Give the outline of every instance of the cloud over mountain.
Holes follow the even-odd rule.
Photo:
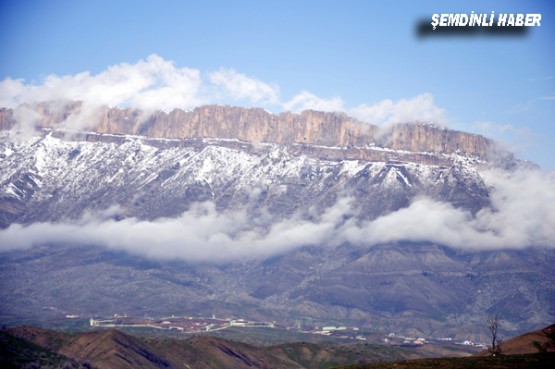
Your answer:
[[[30,104],[45,101],[58,100],[81,101],[94,105],[137,106],[146,109],[172,109],[178,106],[185,107],[192,107],[204,103],[200,90],[202,85],[201,75],[198,70],[187,68],[177,68],[172,61],[167,61],[156,55],[151,55],[145,60],[141,60],[134,64],[123,63],[109,67],[104,71],[96,75],[86,72],[66,76],[49,75],[39,84],[26,83],[22,80],[6,79],[0,83],[0,105],[4,107],[16,107],[21,104]]]
[[[342,197],[320,215],[297,214],[293,216],[256,224],[243,209],[217,210],[213,202],[202,202],[176,217],[160,217],[152,221],[133,216],[117,221],[100,214],[79,219],[56,222],[38,222],[23,226],[15,223],[0,232],[2,250],[30,247],[38,243],[63,243],[92,244],[127,250],[152,257],[223,261],[247,258],[265,258],[307,245],[333,247],[347,242],[367,248],[380,243],[404,241],[431,242],[464,249],[521,248],[531,246],[555,246],[555,180],[553,174],[534,170],[509,171],[482,171],[482,177],[491,188],[491,208],[484,208],[476,213],[424,196],[415,196],[408,205],[370,221],[356,218],[356,199],[351,195]],[[75,112],[66,118],[65,125],[82,129],[95,120],[96,108],[101,105],[133,106],[150,111],[158,109],[191,108],[201,104],[217,102],[256,103],[268,108],[283,108],[294,111],[308,109],[327,111],[345,111],[364,121],[386,125],[399,121],[419,120],[439,122],[446,120],[444,111],[435,105],[433,95],[426,93],[396,102],[388,99],[376,103],[348,107],[341,97],[322,98],[305,90],[289,99],[281,98],[279,87],[242,74],[232,69],[222,69],[205,75],[199,70],[181,67],[156,55],[152,55],[134,64],[121,63],[95,75],[88,72],[64,76],[49,75],[40,83],[27,83],[22,80],[6,79],[0,82],[0,106],[15,107],[14,116],[21,128],[30,127],[37,113],[24,105],[49,100],[76,100],[84,102]]]
[[[529,170],[522,170],[510,174],[497,171],[490,171],[483,173],[490,185],[494,186],[492,193],[492,207],[483,209],[474,216],[468,212],[454,207],[450,204],[425,198],[418,198],[410,206],[380,217],[374,221],[344,226],[344,240],[358,244],[372,244],[402,241],[429,242],[446,245],[454,248],[470,250],[518,249],[531,246],[546,247],[555,247],[555,215],[551,210],[555,204],[555,176],[551,173]]]
[[[374,103],[352,106],[338,96],[330,97],[321,97],[305,90],[291,97],[281,97],[279,85],[268,83],[231,69],[222,68],[216,71],[207,72],[192,68],[176,66],[174,62],[153,54],[144,60],[140,60],[135,63],[123,63],[111,66],[96,75],[86,71],[72,75],[49,75],[39,82],[27,82],[21,79],[7,78],[0,82],[0,107],[16,108],[22,104],[33,104],[46,101],[83,101],[82,114],[75,119],[81,121],[94,112],[94,108],[103,105],[139,108],[147,111],[160,110],[170,111],[176,108],[189,109],[206,104],[256,105],[277,112],[283,110],[300,111],[308,109],[324,111],[343,111],[359,119],[374,124],[385,124],[418,120],[438,122],[444,122],[444,111],[435,105],[431,94],[427,93],[395,102],[389,99]]]
[[[118,209],[95,215],[89,214],[78,220],[55,223],[36,223],[26,226],[15,224],[0,232],[1,251],[31,247],[36,244],[53,243],[65,243],[83,245],[97,245],[130,252],[157,259],[181,259],[191,261],[210,261],[219,262],[261,259],[283,254],[304,246],[335,247],[346,242],[365,248],[384,243],[407,241],[414,242],[429,242],[466,250],[519,249],[529,247],[555,247],[555,215],[552,210],[555,206],[555,175],[536,170],[522,170],[507,174],[496,170],[482,173],[492,188],[492,208],[481,209],[476,215],[447,203],[422,197],[416,198],[409,206],[367,222],[356,217],[355,198],[343,197],[321,214],[314,214],[309,218],[300,214],[277,221],[252,220],[244,210],[217,211],[212,202],[199,203],[176,218],[162,218],[151,221],[129,218],[117,221],[109,217]]]

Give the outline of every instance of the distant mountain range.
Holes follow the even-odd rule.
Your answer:
[[[421,123],[376,127],[337,113],[307,112],[272,114],[263,110],[221,106],[203,106],[194,110],[150,113],[130,109],[102,108],[92,111],[80,103],[44,105],[0,110],[0,198],[1,288],[0,313],[3,322],[40,321],[46,323],[69,314],[98,318],[120,312],[140,316],[180,313],[228,315],[294,325],[297,320],[308,324],[343,324],[430,337],[452,337],[486,341],[485,316],[496,312],[506,321],[501,330],[507,334],[547,324],[555,319],[555,277],[551,269],[555,262],[549,214],[536,211],[550,204],[541,198],[542,174],[534,165],[520,160],[492,141],[481,136]],[[534,183],[537,195],[528,196],[529,183]]]

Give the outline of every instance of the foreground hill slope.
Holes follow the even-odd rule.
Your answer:
[[[98,369],[130,369],[135,368],[154,369],[165,368],[169,369],[202,368],[210,369],[225,368],[256,368],[260,369],[281,368],[303,368],[301,366],[287,359],[282,359],[273,355],[269,351],[244,344],[211,337],[203,337],[180,340],[165,339],[152,341],[139,339],[116,330],[109,330],[72,334],[67,334],[30,327],[21,327],[2,332],[4,336],[23,342],[35,348],[26,358],[18,358],[16,350],[7,351],[4,358],[7,363],[20,362],[33,362],[39,358],[42,352],[46,352],[64,362],[73,360]],[[32,352],[36,353],[37,357],[33,357]]]
[[[140,368],[151,369],[164,368],[241,369],[245,368],[270,369],[313,369],[324,368],[356,362],[372,362],[396,359],[424,357],[431,353],[412,349],[366,344],[311,343],[296,342],[274,346],[260,347],[210,336],[200,336],[183,339],[135,337],[116,330],[108,330],[69,334],[32,327],[18,327],[1,332],[1,359],[8,365],[21,365],[36,361],[42,357],[49,358],[48,362],[59,366],[71,362],[100,369],[113,369]],[[20,355],[21,347],[27,347],[25,356]]]
[[[529,354],[536,353],[555,353],[555,323],[545,328],[536,331],[530,332],[524,334],[501,342],[500,347],[500,352],[505,355]],[[479,356],[488,356],[490,352],[484,351],[476,355]]]
[[[80,335],[64,344],[58,350],[58,352],[68,357],[91,362],[96,367],[100,369],[118,368],[125,369],[142,368],[149,369],[170,368],[170,363],[146,345],[134,338],[124,334],[116,330],[109,330],[105,331],[85,333]]]
[[[468,369],[491,368],[497,369],[552,368],[555,363],[555,325],[551,325],[542,329],[511,338],[501,343],[501,355],[492,356],[487,350],[477,354],[472,357],[458,358],[424,359],[395,362],[344,367],[344,369],[412,369],[429,368]]]
[[[86,369],[91,369],[92,365],[88,362],[79,361],[58,353],[47,341],[65,336],[62,334],[50,334],[46,335],[42,334],[42,330],[27,327],[23,333],[17,334],[4,330],[0,330],[0,366],[4,369],[35,368],[37,369],[42,368],[59,369],[63,368]],[[35,339],[29,335],[31,330]],[[34,342],[39,340],[39,344]]]
[[[427,369],[431,368],[438,369],[548,369],[552,368],[555,361],[555,354],[551,353],[543,353],[541,354],[515,355],[490,357],[473,358],[452,358],[430,359],[422,359],[388,363],[382,363],[341,367],[341,369]]]
[[[6,368],[21,367],[34,362],[54,368],[62,367],[110,369],[143,368],[176,368],[231,369],[256,368],[261,369],[300,368],[311,369],[328,368],[351,363],[370,363],[368,364],[348,367],[353,369],[374,368],[480,368],[548,368],[555,358],[553,351],[552,326],[539,331],[528,334],[506,341],[512,345],[518,341],[526,344],[533,338],[543,337],[542,345],[547,349],[538,354],[538,346],[528,345],[527,355],[503,355],[499,356],[409,360],[384,363],[379,362],[421,357],[427,355],[416,347],[411,349],[370,344],[350,344],[297,342],[265,347],[259,347],[209,336],[200,336],[183,339],[134,337],[115,330],[109,330],[70,334],[30,327],[21,327],[0,331],[0,361]],[[521,343],[520,352],[525,351]]]

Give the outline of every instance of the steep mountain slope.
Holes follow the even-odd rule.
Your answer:
[[[163,216],[176,216],[187,210],[194,202],[213,201],[218,209],[235,209],[242,207],[255,214],[264,208],[279,219],[312,206],[322,210],[334,204],[339,196],[357,196],[362,218],[370,218],[405,207],[415,195],[423,195],[444,200],[475,211],[488,204],[488,189],[472,164],[473,159],[455,155],[447,159],[454,162],[449,167],[414,163],[376,162],[356,160],[325,160],[309,154],[294,155],[287,147],[268,144],[259,148],[255,155],[246,150],[226,147],[226,141],[200,143],[195,146],[160,148],[146,144],[141,138],[121,137],[122,143],[115,143],[60,140],[50,134],[19,145],[9,131],[2,133],[0,150],[2,154],[1,169],[0,219],[4,228],[13,222],[25,224],[40,221],[58,221],[63,217],[73,219],[80,217],[85,211],[104,210],[116,204],[122,207],[123,215],[151,219]]]
[[[308,324],[343,324],[366,327],[387,332],[403,332],[411,336],[446,337],[485,343],[489,340],[483,317],[497,311],[505,320],[500,329],[505,336],[524,328],[525,324],[539,326],[552,318],[553,292],[550,275],[555,256],[546,250],[507,252],[505,256],[514,266],[494,266],[489,259],[496,253],[455,253],[442,247],[422,245],[386,245],[367,250],[345,248],[330,250],[304,248],[270,260],[228,263],[223,265],[174,261],[170,262],[156,261],[96,247],[57,246],[53,247],[36,247],[26,251],[5,252],[1,261],[2,288],[11,298],[0,301],[0,308],[5,322],[40,321],[44,324],[61,319],[68,314],[78,314],[84,317],[101,317],[124,312],[132,316],[166,316],[171,314],[233,316],[292,325],[299,319]],[[391,262],[390,271],[364,269],[365,261],[392,255],[396,258],[445,258],[445,264],[437,269],[421,259],[413,262],[411,268],[404,269],[402,263]]]
[[[526,165],[483,137],[424,124],[402,124],[383,130],[358,122],[342,114],[314,112],[271,114],[262,110],[215,106],[150,115],[127,109],[104,109],[92,122],[68,119],[79,104],[54,111],[47,105],[35,107],[40,114],[32,123],[44,129],[30,137],[24,136],[12,110],[0,111],[0,231],[2,254],[0,261],[1,292],[10,297],[0,301],[3,320],[48,319],[72,312],[93,318],[123,312],[140,316],[193,312],[203,315],[221,314],[292,323],[297,320],[345,323],[426,336],[468,338],[479,341],[487,336],[482,317],[496,311],[509,323],[503,329],[510,333],[552,322],[555,312],[555,278],[552,271],[555,256],[548,236],[530,244],[511,233],[500,239],[497,224],[507,225],[506,218],[521,211],[521,207],[501,208],[504,193],[496,193],[489,169],[501,176]],[[542,224],[529,224],[530,234],[542,233]],[[86,131],[68,126],[70,120]],[[521,243],[505,250],[515,239]]]

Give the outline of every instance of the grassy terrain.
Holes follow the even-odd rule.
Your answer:
[[[426,369],[430,368],[437,369],[524,369],[528,368],[539,369],[552,369],[555,365],[555,353],[540,353],[538,354],[514,355],[501,355],[493,357],[477,357],[455,358],[420,359],[395,362],[347,366],[341,369]]]
[[[413,357],[411,351],[397,347],[389,347],[381,345],[367,344],[358,344],[342,345],[321,343],[319,344],[303,342],[297,342],[280,345],[272,348],[273,353],[281,357],[286,357],[291,360],[300,364],[307,369],[325,369],[332,368],[349,363],[362,363],[375,362],[387,360],[398,360]]]
[[[206,333],[206,335],[242,342],[258,346],[271,346],[291,342],[311,342],[315,343],[326,342],[347,342],[349,340],[326,336],[304,333],[295,331],[291,331],[283,329],[267,328],[242,328],[232,327],[223,330]]]

